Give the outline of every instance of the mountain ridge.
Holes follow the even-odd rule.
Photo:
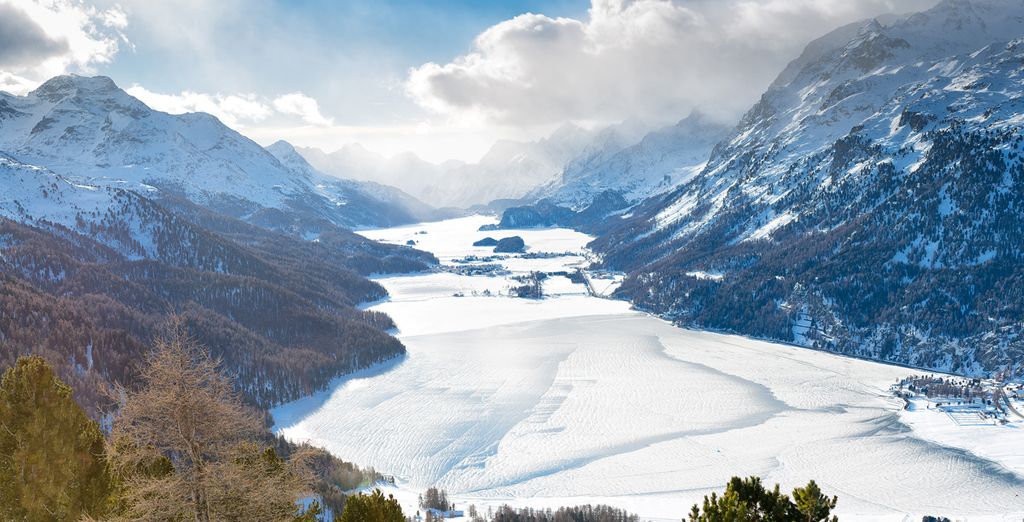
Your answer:
[[[242,218],[261,207],[288,210],[309,220],[326,220],[338,226],[386,226],[416,221],[415,217],[400,213],[391,216],[385,208],[390,201],[379,201],[357,184],[342,182],[311,169],[289,170],[267,150],[205,113],[168,114],[153,110],[115,85],[110,78],[67,75],[53,78],[23,97],[0,93],[3,121],[0,131],[0,149],[28,164],[41,165],[61,174],[72,175],[95,184],[127,183],[148,191],[160,184],[167,190],[179,192],[192,200]],[[337,193],[344,193],[375,208],[342,207],[320,192],[318,185],[327,185]],[[417,206],[420,213],[426,213],[425,206],[403,196],[409,206]]]
[[[714,147],[704,170],[675,190],[647,199],[593,244],[607,266],[631,272],[619,293],[639,306],[687,325],[741,333],[882,360],[974,375],[1021,374],[1022,329],[1013,312],[1024,297],[1011,290],[1019,285],[1022,231],[1017,210],[1024,194],[1021,166],[1022,35],[1024,3],[980,0],[968,3],[948,2],[884,25],[875,20],[858,27],[851,38],[850,26],[826,36],[789,66],[726,139]],[[714,280],[689,274],[723,274]]]
[[[437,264],[435,257],[408,247],[379,244],[349,231],[344,225],[413,222],[414,200],[392,189],[329,178],[298,162],[286,166],[270,152],[205,114],[173,116],[153,111],[103,77],[60,76],[23,97],[0,94],[0,220],[0,339],[2,364],[12,364],[19,354],[44,354],[95,417],[106,405],[101,389],[115,382],[133,384],[145,351],[175,317],[236,375],[238,389],[250,403],[263,407],[304,396],[324,387],[335,377],[404,354],[404,346],[386,331],[394,326],[387,315],[357,308],[360,303],[383,298],[387,292],[365,275],[426,270]],[[287,146],[273,148],[287,160]]]

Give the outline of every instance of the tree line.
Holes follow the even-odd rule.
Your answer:
[[[120,252],[85,235],[53,225],[33,227],[0,218],[0,331],[0,365],[11,366],[19,355],[35,354],[47,358],[61,377],[77,390],[79,400],[95,419],[101,400],[99,389],[116,381],[132,382],[139,370],[137,361],[171,315],[184,316],[190,332],[204,344],[237,376],[236,382],[246,401],[263,408],[310,394],[328,384],[335,377],[402,354],[405,347],[385,331],[394,325],[385,314],[357,309],[353,304],[385,295],[383,288],[328,258],[316,248],[280,235],[281,242],[271,241],[266,230],[237,231],[228,239],[164,215],[163,242],[183,241],[197,250],[188,254],[169,248],[160,259],[128,259]]]

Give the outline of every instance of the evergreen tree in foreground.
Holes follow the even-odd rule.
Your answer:
[[[765,488],[758,476],[745,479],[733,477],[728,484],[724,493],[720,496],[714,493],[705,497],[702,506],[694,505],[689,516],[689,522],[835,522],[838,517],[830,516],[837,503],[837,497],[827,498],[812,479],[805,487],[793,489],[793,501],[786,495],[781,493],[778,484],[771,491]]]
[[[391,495],[386,496],[378,489],[370,495],[360,494],[348,497],[346,501],[344,510],[340,518],[340,522],[406,522],[398,501]]]
[[[103,515],[109,499],[112,483],[104,457],[104,440],[98,425],[88,418],[72,397],[72,390],[57,378],[48,364],[41,357],[20,357],[14,366],[5,372],[0,387],[0,520],[45,521],[73,521],[85,516],[97,517]]]
[[[811,479],[806,487],[794,489],[793,495],[797,509],[800,514],[800,520],[809,522],[828,521],[836,522],[839,519],[835,516],[829,517],[831,510],[835,508],[837,501],[837,496],[829,498],[823,494],[817,484]]]

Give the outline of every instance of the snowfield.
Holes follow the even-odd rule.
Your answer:
[[[461,508],[507,503],[542,507],[600,502],[621,506],[653,520],[678,520],[707,493],[721,489],[730,476],[755,474],[788,490],[813,478],[830,494],[838,494],[842,519],[902,520],[905,514],[1019,520],[1024,511],[1024,464],[1018,458],[1001,464],[918,435],[903,422],[902,403],[889,393],[888,386],[911,372],[906,369],[734,336],[680,329],[654,317],[630,310],[627,303],[590,297],[583,286],[559,279],[551,288],[559,295],[535,301],[500,295],[515,283],[509,276],[468,276],[442,272],[377,279],[391,292],[390,300],[371,306],[392,316],[409,353],[405,358],[337,381],[334,389],[273,409],[277,433],[325,448],[343,458],[397,476],[396,494],[408,512],[415,512],[415,493],[433,485],[447,488]],[[467,255],[487,256],[491,249],[470,245],[483,237],[523,236],[530,252],[576,252],[568,256],[528,260],[515,257],[496,261],[514,274],[526,270],[573,270],[584,261],[585,235],[562,229],[478,232],[477,227],[494,219],[479,216],[363,233],[370,238],[400,244],[412,239],[448,264]],[[999,442],[1022,448],[1024,437]]]

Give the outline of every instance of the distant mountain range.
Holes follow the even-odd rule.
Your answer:
[[[265,149],[205,114],[170,115],[152,110],[103,77],[59,76],[24,97],[0,93],[0,339],[0,364],[12,364],[17,354],[45,353],[90,408],[98,407],[100,385],[115,380],[130,381],[145,349],[172,314],[185,318],[190,331],[239,375],[239,385],[253,403],[264,406],[299,397],[326,385],[334,376],[401,354],[403,345],[385,332],[393,323],[383,314],[361,311],[355,305],[385,296],[384,288],[362,277],[366,274],[423,270],[437,263],[433,256],[410,248],[381,245],[350,232],[347,227],[396,225],[431,218],[433,210],[400,191],[370,183],[341,180],[316,172],[283,141]]]
[[[623,215],[627,209],[650,197],[667,192],[692,179],[702,170],[712,149],[729,132],[730,128],[696,112],[676,124],[650,132],[637,141],[631,130],[636,131],[628,122],[603,130],[587,149],[567,163],[560,175],[537,187],[520,200],[505,206],[500,226],[510,228],[537,226],[567,226],[593,233],[602,233],[617,223],[608,217]]]
[[[1024,165],[1024,3],[1019,0],[946,0],[929,10],[911,16],[844,27],[810,44],[787,68],[688,180],[613,217],[593,246],[602,254],[604,265],[630,272],[618,295],[684,325],[731,331],[866,357],[975,375],[1024,375]],[[690,169],[691,161],[670,162]]]
[[[628,129],[629,122],[606,129],[584,154],[579,155],[568,163],[560,176],[531,192],[529,198],[546,199],[556,204],[578,210],[589,206],[597,195],[610,191],[619,194],[627,201],[634,202],[668,190],[690,179],[699,172],[706,162],[712,148],[729,133],[730,127],[695,112],[676,124],[636,137],[634,129]]]
[[[539,185],[550,181],[559,175],[569,162],[587,149],[594,137],[594,133],[573,125],[565,125],[548,137],[532,142],[498,141],[476,164],[452,160],[439,164],[430,163],[408,152],[388,159],[356,144],[349,144],[329,154],[314,148],[299,148],[298,152],[312,165],[322,171],[341,178],[369,181],[394,186],[435,207],[450,207],[463,208],[487,204],[495,200],[522,198]]]
[[[412,222],[428,217],[429,208],[397,190],[335,178],[315,171],[294,154],[287,155],[288,144],[278,143],[269,151],[222,124],[212,116],[202,113],[174,115],[154,111],[116,86],[109,78],[64,76],[53,78],[23,98],[0,92],[0,150],[24,163],[46,167],[59,175],[71,176],[88,186],[116,186],[159,196],[164,193],[177,193],[194,202],[236,217],[250,219],[266,209],[286,210],[302,221],[293,224],[301,229],[321,220],[344,227],[383,226]],[[274,156],[275,150],[279,156],[287,156],[287,166]]]
[[[631,120],[594,130],[588,130],[572,125],[564,125],[548,137],[532,142],[498,141],[476,164],[457,161],[433,164],[407,152],[387,159],[357,144],[349,144],[330,154],[312,147],[295,149],[316,169],[340,178],[360,180],[394,186],[435,207],[464,208],[494,206],[500,209],[502,202],[525,203],[546,199],[558,205],[581,209],[589,205],[597,195],[610,190],[634,201],[668,190],[692,176],[706,160],[712,146],[725,136],[730,128],[696,112],[674,125],[648,133],[649,126],[638,120]]]

